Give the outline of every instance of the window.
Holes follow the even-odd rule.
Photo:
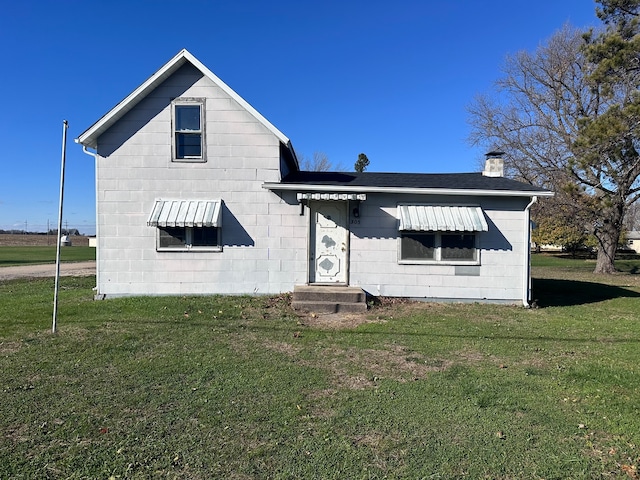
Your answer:
[[[157,228],[157,251],[189,251],[193,250],[210,251],[222,251],[221,237],[222,217],[222,200],[167,200],[159,199],[154,202],[154,205],[146,224]]]
[[[401,260],[431,260],[435,259],[435,234],[413,233],[403,233],[401,237]]]
[[[400,231],[400,252],[399,257],[400,263],[454,263],[458,262],[478,264],[479,259],[478,250],[476,244],[477,234],[468,232],[460,233],[422,232]]]
[[[441,234],[441,259],[457,261],[461,260],[476,261],[475,234]]]
[[[219,228],[215,227],[158,227],[158,250],[212,250],[216,251],[221,250],[219,238]]]
[[[411,205],[398,204],[399,253],[398,257],[400,263],[438,263],[479,264],[478,232],[488,232],[488,225],[480,206],[457,205],[415,204]]]
[[[202,162],[206,160],[205,156],[204,131],[204,100],[200,99],[176,99],[173,103],[173,115],[172,119],[174,135],[173,136],[173,159],[176,161],[198,161]]]

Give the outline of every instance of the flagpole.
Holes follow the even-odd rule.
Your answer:
[[[66,140],[68,125],[67,119],[63,123],[62,148],[61,163],[60,186],[58,224],[56,248],[56,268],[54,292],[54,305],[53,314],[52,333],[55,334],[57,329],[58,292],[60,272],[60,259],[61,239],[63,212],[64,184],[65,163],[66,157]]]

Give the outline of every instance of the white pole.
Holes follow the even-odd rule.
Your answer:
[[[58,226],[56,248],[56,270],[54,292],[54,305],[53,314],[52,333],[56,334],[57,326],[58,293],[60,271],[60,258],[61,238],[63,211],[64,185],[65,159],[66,157],[66,138],[68,126],[67,120],[63,120],[63,127],[62,148],[61,163],[60,186]]]

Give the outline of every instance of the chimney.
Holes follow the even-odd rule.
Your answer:
[[[482,172],[482,176],[493,177],[504,177],[504,161],[502,157],[504,154],[504,152],[498,151],[492,151],[485,154],[486,158],[484,170]]]

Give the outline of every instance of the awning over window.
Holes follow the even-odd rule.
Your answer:
[[[221,213],[221,208],[222,200],[157,200],[147,222],[148,226],[163,227],[220,227],[222,218]]]
[[[488,231],[488,226],[481,207],[457,206],[413,205],[398,205],[400,221],[400,230],[407,231],[467,231],[471,232]]]

